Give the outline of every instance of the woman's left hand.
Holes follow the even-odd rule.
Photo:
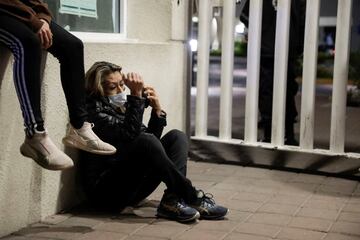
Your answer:
[[[161,108],[159,99],[157,94],[153,87],[149,86],[145,86],[144,89],[144,94],[146,94],[147,98],[148,98],[150,103],[148,104],[152,107],[155,112],[156,110],[157,115],[160,116],[161,112]]]

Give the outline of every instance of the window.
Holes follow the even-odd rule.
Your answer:
[[[53,15],[55,21],[61,26],[70,31],[75,32],[111,33],[124,33],[124,26],[123,22],[124,16],[124,0],[44,0],[48,5]]]

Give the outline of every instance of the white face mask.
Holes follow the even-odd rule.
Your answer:
[[[127,99],[127,94],[125,92],[121,92],[121,93],[114,95],[108,96],[110,103],[116,106],[117,107],[123,107]]]

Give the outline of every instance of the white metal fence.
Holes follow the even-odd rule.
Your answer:
[[[291,0],[278,0],[275,51],[274,78],[274,82],[271,144],[257,142],[258,120],[258,102],[261,32],[262,22],[262,8],[263,0],[251,0],[250,5],[247,62],[247,74],[245,114],[245,132],[244,139],[232,139],[231,135],[232,127],[232,101],[234,28],[235,18],[236,0],[199,0],[199,9],[198,51],[197,74],[197,85],[195,123],[195,135],[193,139],[235,143],[247,145],[256,145],[260,147],[285,149],[334,155],[335,154],[359,157],[360,154],[344,153],[346,106],[346,94],[349,62],[350,34],[350,23],[352,8],[352,0],[338,0],[336,39],[336,51],[334,63],[333,86],[330,143],[330,148],[326,150],[314,149],[314,135],[315,93],[319,24],[320,0],[308,0],[306,4],[306,20],[304,50],[303,77],[302,86],[300,129],[300,147],[284,146],[284,133],[287,67],[290,14]],[[221,72],[221,86],[219,124],[219,137],[212,137],[207,135],[209,60],[210,29],[212,6],[221,4],[223,8],[223,18]]]

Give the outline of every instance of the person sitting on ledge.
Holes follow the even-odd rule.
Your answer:
[[[0,0],[0,44],[6,47],[14,56],[13,73],[13,78],[24,121],[25,139],[19,150],[23,156],[31,158],[42,167],[49,170],[61,170],[73,167],[73,161],[53,143],[46,129],[41,110],[41,66],[43,50],[50,53],[60,62],[60,77],[68,109],[70,121],[66,135],[63,139],[64,145],[103,155],[113,155],[117,150],[112,146],[98,138],[92,130],[93,124],[89,122],[85,108],[84,69],[84,47],[82,41],[53,21],[52,17],[47,4],[40,0]]]
[[[165,183],[167,188],[164,193],[157,209],[157,216],[182,222],[189,222],[198,219],[222,219],[228,213],[228,209],[215,203],[212,195],[195,188],[186,176],[187,167],[188,139],[184,133],[178,130],[172,130],[161,137],[163,130],[166,125],[166,113],[161,107],[158,96],[153,87],[145,86],[142,77],[136,73],[123,74],[120,66],[107,62],[97,62],[86,72],[87,109],[91,121],[95,123],[94,132],[100,137],[117,148],[118,152],[113,155],[103,156],[82,152],[79,168],[85,192],[91,203],[98,207],[104,207],[108,210],[121,210],[128,206],[134,206],[150,195],[158,186],[161,182]],[[143,123],[143,113],[148,104],[151,109],[151,115],[147,128]],[[130,91],[130,95],[124,94],[127,87]]]

